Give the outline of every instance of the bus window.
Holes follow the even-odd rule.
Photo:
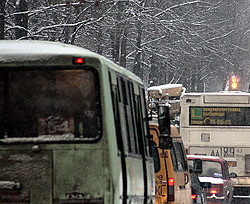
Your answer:
[[[121,139],[121,135],[123,135],[124,145],[126,152],[136,154],[140,153],[139,152],[139,148],[138,146],[139,142],[137,124],[136,119],[135,98],[133,86],[132,82],[125,80],[120,77],[116,77],[117,83],[119,85],[116,85],[112,84],[111,75],[110,73],[110,78],[112,98],[114,110],[114,114],[117,134],[118,143],[118,148],[121,149],[120,146],[122,143]]]
[[[136,120],[136,116],[135,101],[135,96],[133,84],[132,82],[128,82],[128,87],[130,98],[131,110],[131,114],[133,127],[134,143],[134,150],[135,152],[133,153],[137,154],[139,153],[139,149],[138,142],[139,144],[137,132]]]
[[[154,165],[155,173],[158,173],[160,170],[161,166],[160,159],[157,146],[155,142],[154,141],[150,142],[152,143],[152,154],[154,162]]]
[[[141,119],[141,115],[140,108],[141,108],[140,104],[139,97],[138,95],[134,95],[133,103],[134,103],[135,122],[136,126],[135,124],[136,130],[138,132],[136,132],[138,143],[138,152],[141,156],[142,155],[144,151],[143,150],[144,142],[143,144],[142,134]]]
[[[184,146],[182,142],[180,142],[178,143],[181,154],[181,155],[183,162],[183,170],[186,171],[188,170],[188,164],[187,160]]]
[[[122,149],[122,144],[123,144],[121,136],[120,118],[119,111],[119,98],[118,89],[117,85],[112,84],[112,79],[110,71],[109,74],[109,80],[111,87],[110,86],[111,90],[112,102],[114,114],[114,119],[116,131],[116,137],[118,144],[118,150],[121,151]]]
[[[128,126],[126,113],[125,106],[125,100],[123,87],[122,83],[122,79],[119,77],[117,78],[118,86],[119,104],[119,110],[120,122],[121,132],[123,140],[124,147],[125,153],[131,152],[131,147],[128,132]]]
[[[173,143],[173,148],[175,149],[177,160],[177,168],[179,171],[183,171],[183,160],[179,146],[180,145],[176,142]]]
[[[126,98],[125,102],[127,121],[128,126],[128,130],[130,142],[130,152],[134,153],[135,155],[136,151],[135,133],[134,127],[136,125],[134,124],[134,120],[132,110],[133,112],[132,105],[131,97],[134,97],[130,95],[132,94],[131,93],[129,85],[129,81],[124,80],[123,86],[124,90],[124,97]]]
[[[173,142],[173,148],[171,150],[171,156],[175,158],[171,158],[173,159],[173,163],[176,163],[172,165],[174,165],[175,172],[176,170],[179,171],[187,171],[187,160],[185,159],[185,155],[183,151],[183,149],[180,142]]]
[[[1,85],[1,89],[2,100],[0,109],[6,111],[1,113],[0,119],[5,128],[1,130],[1,137],[16,138],[42,137],[51,136],[54,138],[64,135],[68,135],[70,139],[78,138],[91,140],[100,137],[101,129],[101,123],[99,95],[99,89],[97,75],[91,69],[73,70],[57,70],[52,70],[29,70],[17,71],[13,70],[0,73]]]
[[[149,132],[148,123],[148,119],[146,109],[146,103],[145,90],[141,88],[139,89],[140,95],[140,102],[142,107],[141,111],[142,109],[142,127],[143,125],[142,129],[143,129],[142,133],[144,133],[143,136],[145,139],[146,137],[145,141],[145,145],[146,149],[145,148],[146,155],[151,156],[152,156],[151,148],[150,141]]]
[[[170,151],[171,156],[173,164],[174,171],[177,171],[178,170],[177,159],[177,155],[175,154],[177,154],[175,149],[173,146]]]
[[[140,155],[144,154],[143,145],[144,147],[144,141],[143,137],[142,126],[141,105],[139,96],[135,94],[135,88],[133,83],[130,83],[130,87],[133,97],[131,102],[133,110],[134,126],[135,133],[136,149],[137,154],[141,154]]]

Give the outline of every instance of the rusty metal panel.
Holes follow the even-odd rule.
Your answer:
[[[3,202],[16,202],[29,203],[38,204],[36,203],[45,204],[52,203],[52,151],[46,151],[34,152],[26,150],[16,150],[12,151],[9,150],[5,151],[0,151],[0,200]]]

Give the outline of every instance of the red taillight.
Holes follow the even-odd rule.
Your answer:
[[[223,196],[223,185],[212,185],[212,186],[209,190],[207,194],[209,195],[213,195],[213,194],[217,196]]]
[[[210,192],[212,194],[217,194],[217,190],[215,189],[211,189]]]
[[[169,186],[174,185],[174,178],[169,178],[168,180],[168,184]]]
[[[191,197],[193,200],[196,200],[197,198],[196,194],[192,194]]]
[[[192,191],[191,196],[192,200],[196,201],[197,197],[197,196],[193,187],[191,185],[191,191],[192,189],[191,193]]]
[[[174,178],[168,178],[168,185],[167,196],[167,200],[168,202],[173,201],[174,201]]]
[[[85,59],[80,57],[74,57],[73,60],[73,64],[84,64],[85,63]]]

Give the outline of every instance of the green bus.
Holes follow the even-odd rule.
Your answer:
[[[0,42],[0,203],[7,203],[54,204],[115,203],[154,203],[155,195],[154,167],[150,145],[150,141],[145,101],[145,92],[142,81],[135,75],[102,56],[82,48],[65,44],[41,41],[4,41]]]

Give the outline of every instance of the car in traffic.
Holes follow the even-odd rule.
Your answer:
[[[212,156],[194,155],[187,155],[189,166],[193,166],[194,164],[194,160],[197,159],[201,159],[202,161],[202,167],[203,171],[201,173],[198,177],[201,182],[211,182],[211,187],[206,189],[205,190],[207,198],[208,204],[221,203],[231,203],[231,202],[233,198],[233,183],[231,179],[236,177],[238,176],[234,173],[230,173],[229,175],[229,172],[227,164],[225,160],[219,157]]]

